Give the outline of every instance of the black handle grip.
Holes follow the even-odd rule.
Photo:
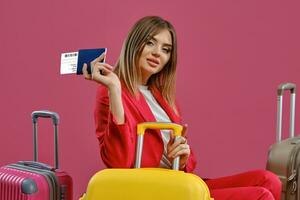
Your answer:
[[[54,124],[57,125],[58,125],[59,121],[59,115],[55,112],[53,112],[45,110],[40,110],[42,111],[36,111],[32,112],[32,119],[33,123],[36,123],[38,118],[40,117],[45,118],[52,118]]]
[[[22,164],[22,165],[36,168],[41,169],[49,170],[50,171],[54,171],[54,168],[51,166],[44,163],[37,162],[33,161],[18,161],[18,164]]]

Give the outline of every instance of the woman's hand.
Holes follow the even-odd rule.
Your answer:
[[[184,168],[189,157],[191,152],[190,149],[189,145],[187,143],[187,139],[184,137],[180,137],[176,140],[175,141],[175,136],[172,134],[170,134],[170,140],[167,146],[167,156],[170,162],[173,163],[173,160],[178,156],[180,156],[180,161],[179,165],[180,169],[182,169]]]
[[[108,88],[109,92],[110,105],[110,109],[112,113],[117,124],[123,124],[125,121],[124,109],[123,107],[121,95],[121,85],[120,80],[117,75],[113,72],[113,67],[110,65],[105,63],[101,63],[101,62],[104,58],[105,54],[104,53],[90,63],[91,67],[92,74],[88,74],[87,68],[87,64],[84,64],[83,68],[83,72],[85,79],[92,80],[104,85]]]
[[[105,55],[104,53],[102,54],[90,63],[91,66],[91,70],[92,74],[88,74],[87,68],[87,64],[85,63],[83,66],[83,72],[85,79],[92,80],[93,80],[104,85],[110,90],[116,88],[116,87],[120,89],[120,81],[118,77],[113,71],[113,67],[110,65],[106,63],[104,63],[100,62],[104,59]]]

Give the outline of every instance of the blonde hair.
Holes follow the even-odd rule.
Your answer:
[[[163,97],[173,109],[177,114],[177,110],[175,104],[175,88],[176,76],[177,54],[177,42],[176,33],[174,27],[169,22],[165,20],[160,17],[154,16],[147,16],[137,21],[128,34],[126,40],[124,41],[120,56],[116,65],[115,72],[119,77],[131,94],[135,96],[139,94],[138,90],[138,86],[140,82],[141,78],[141,72],[139,68],[138,63],[140,56],[145,45],[151,38],[163,30],[167,30],[171,33],[172,45],[171,52],[169,61],[159,73],[152,75],[149,79],[147,84],[150,88],[155,87],[160,91]]]

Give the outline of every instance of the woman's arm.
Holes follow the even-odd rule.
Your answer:
[[[96,128],[96,133],[99,143],[101,158],[107,167],[118,167],[127,168],[132,167],[133,163],[134,147],[134,140],[131,133],[132,133],[130,126],[125,117],[124,108],[122,100],[122,93],[121,84],[119,78],[113,71],[113,67],[105,63],[101,63],[105,55],[103,54],[90,63],[91,64],[92,74],[88,74],[87,65],[84,63],[83,69],[83,73],[86,79],[93,80],[99,84],[99,87],[97,91],[96,104],[94,115]]]
[[[122,168],[128,168],[133,167],[134,162],[135,148],[135,142],[133,132],[130,123],[130,115],[131,114],[127,113],[128,117],[124,115],[124,124],[118,124],[115,118],[110,110],[110,103],[108,91],[106,87],[100,85],[97,90],[96,103],[94,114],[95,123],[96,127],[96,135],[99,142],[100,151],[101,157],[103,161],[107,167]]]
[[[113,67],[110,65],[106,63],[101,62],[104,58],[105,54],[103,53],[98,57],[89,64],[91,64],[91,68],[92,74],[88,74],[87,67],[86,63],[85,65],[84,63],[83,69],[83,73],[86,79],[92,80],[105,86],[108,90],[109,91],[110,109],[118,125],[119,124],[123,124],[124,122],[124,110],[122,102],[121,91],[121,86],[120,81],[118,77],[113,71]]]
[[[122,103],[121,90],[121,86],[117,87],[111,87],[109,90],[110,108],[111,112],[114,117],[115,120],[117,124],[124,124],[125,120],[124,112],[124,108]]]

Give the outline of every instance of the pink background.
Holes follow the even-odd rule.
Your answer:
[[[300,43],[299,10],[300,2],[295,0],[285,1],[274,0],[230,1],[170,1],[154,0],[150,1],[130,0],[126,1],[108,0],[88,0],[84,1],[64,0],[30,0],[26,1],[0,0],[0,41],[1,75],[0,83],[1,99],[0,109],[2,114],[0,120],[0,166],[21,160],[30,160],[32,156],[32,128],[30,115],[33,110],[46,109],[58,112],[61,116],[60,135],[60,167],[70,173],[74,180],[75,200],[84,192],[89,178],[97,171],[104,167],[98,153],[98,147],[94,132],[93,112],[96,84],[85,80],[78,75],[59,75],[60,61],[60,53],[74,51],[83,48],[108,47],[107,63],[114,64],[119,54],[123,40],[134,22],[145,15],[159,15],[171,21],[177,30],[179,40],[178,97],[185,120],[189,125],[189,141],[197,155],[198,163],[196,173],[204,177],[216,177],[258,168],[265,168],[268,148],[275,141],[276,119],[276,88],[279,83],[289,81],[300,85]],[[52,130],[51,123],[41,119],[39,136],[40,148],[40,161],[52,163]],[[296,124],[300,116],[298,111],[296,115]],[[287,132],[287,122],[283,128]],[[296,132],[300,129],[296,125]]]

